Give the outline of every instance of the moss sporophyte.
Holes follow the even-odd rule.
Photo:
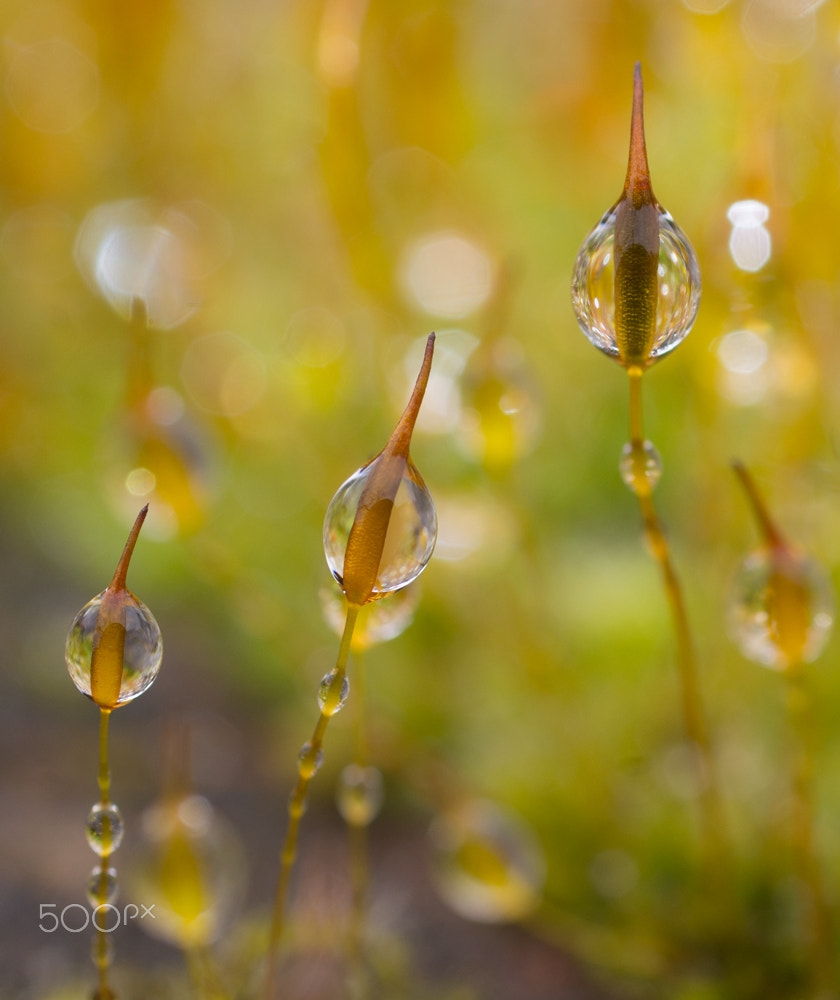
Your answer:
[[[719,867],[712,859],[720,856],[720,815],[712,755],[700,694],[694,648],[681,584],[675,569],[665,531],[651,497],[662,471],[658,450],[644,437],[641,389],[643,374],[686,338],[698,311],[701,281],[697,256],[684,233],[654,195],[649,171],[644,130],[642,77],[639,63],[635,68],[628,166],[621,195],[585,239],[575,261],[572,284],[572,302],[579,325],[591,343],[626,370],[629,381],[629,440],[622,450],[619,466],[620,476],[637,498],[649,547],[660,568],[675,633],[681,692],[681,709],[685,734],[698,760],[694,781],[704,805],[705,840],[711,868]]]
[[[819,564],[786,539],[770,515],[754,481],[744,465],[737,462],[732,466],[745,492],[761,533],[761,544],[742,561],[735,576],[729,601],[729,623],[733,638],[746,658],[784,674],[787,684],[787,703],[793,737],[791,767],[793,783],[791,833],[807,937],[812,995],[831,996],[836,985],[836,963],[833,950],[833,916],[825,888],[816,843],[814,724],[812,717],[812,701],[806,681],[804,666],[818,657],[830,635],[834,620],[835,601],[831,583]]]
[[[280,868],[269,936],[265,998],[273,998],[277,973],[277,952],[283,931],[290,876],[296,858],[300,822],[305,809],[308,787],[323,761],[323,740],[330,719],[345,705],[349,694],[348,663],[356,623],[363,606],[403,589],[418,577],[432,556],[437,533],[437,518],[432,498],[410,456],[411,439],[430,376],[435,338],[433,332],[428,338],[420,370],[406,408],[382,451],[341,485],[328,506],[324,523],[323,538],[326,561],[344,596],[346,605],[344,626],[335,667],[320,682],[317,701],[320,714],[311,737],[302,745],[297,762],[298,779],[289,798],[287,829],[280,857]]]
[[[148,511],[148,504],[137,515],[112,579],[107,588],[84,606],[74,619],[66,641],[65,658],[69,673],[76,687],[100,708],[98,787],[99,799],[90,812],[86,825],[87,842],[100,859],[88,881],[88,900],[93,908],[110,904],[116,895],[116,872],[109,864],[111,856],[121,843],[124,827],[121,812],[110,798],[110,771],[108,751],[108,727],[111,712],[142,694],[153,682],[160,668],[162,657],[162,642],[159,628],[150,611],[126,587],[127,570],[142,526]],[[109,985],[108,971],[112,962],[112,948],[107,929],[97,929],[92,957],[100,975],[94,1000],[109,1000],[115,995]]]

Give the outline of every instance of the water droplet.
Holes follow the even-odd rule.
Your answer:
[[[343,769],[340,776],[337,792],[337,806],[344,820],[351,826],[367,826],[378,815],[384,800],[384,786],[381,772],[375,767],[350,764]]]
[[[202,796],[188,795],[165,799],[148,808],[141,819],[143,843],[135,859],[131,874],[131,890],[137,899],[153,900],[155,904],[155,920],[141,923],[142,928],[153,935],[183,947],[203,946],[213,941],[226,929],[240,904],[244,887],[244,858],[238,839],[225,821]]]
[[[416,582],[379,600],[363,606],[359,612],[352,639],[352,649],[359,651],[395,638],[403,633],[413,620],[421,592],[420,584]],[[343,632],[346,615],[346,602],[337,583],[333,582],[331,586],[322,588],[321,595],[322,610],[325,619],[334,632],[340,637]]]
[[[112,965],[115,951],[112,936],[106,933],[95,933],[91,945],[91,958],[94,965],[97,969],[106,970]],[[117,1000],[117,995],[107,987],[100,987],[93,995],[93,1000]]]
[[[650,495],[658,483],[662,473],[662,461],[658,451],[650,441],[634,441],[626,443],[622,449],[619,467],[621,477],[623,481],[632,492],[640,496]]]
[[[675,348],[690,332],[698,309],[701,285],[699,264],[690,242],[668,212],[659,205],[659,251],[656,286],[657,294],[654,334],[646,365],[651,364]],[[581,329],[593,345],[623,364],[615,322],[616,299],[614,242],[617,212],[615,208],[609,211],[586,238],[578,253],[574,267],[572,290],[573,306]]]
[[[301,778],[308,780],[312,778],[319,770],[323,762],[323,751],[319,748],[316,750],[308,740],[301,748],[298,755],[298,772]]]
[[[100,802],[94,806],[88,816],[86,823],[86,832],[88,844],[95,853],[102,857],[106,857],[118,849],[122,841],[124,833],[124,822],[119,808],[114,803],[104,803]]]
[[[113,707],[123,705],[142,694],[154,681],[160,669],[163,649],[160,629],[148,608],[132,594],[125,592],[125,637],[122,674],[118,697]],[[68,635],[65,648],[65,661],[71,677],[78,690],[92,698],[91,677],[91,666],[94,636],[103,599],[107,591],[103,591],[82,608],[75,618]]]
[[[321,713],[326,716],[332,716],[343,708],[349,695],[350,687],[349,680],[346,674],[342,674],[340,682],[338,671],[334,669],[322,678],[318,693],[318,702]]]
[[[731,635],[745,657],[768,668],[780,670],[816,659],[824,648],[833,627],[835,602],[831,583],[820,565],[812,559],[788,548],[782,553],[767,546],[751,553],[740,565],[733,582],[729,599],[729,622]]]
[[[644,370],[680,343],[690,331],[699,305],[700,273],[696,255],[684,233],[655,197],[652,190],[645,143],[641,70],[636,64],[628,169],[621,197],[584,240],[575,261],[572,286],[572,300],[578,322],[589,341],[628,370]]]
[[[545,873],[545,863],[542,850],[530,830],[521,819],[488,802],[473,802],[436,820],[430,832],[435,850],[435,882],[442,897],[455,912],[469,919],[485,922],[503,922],[520,919],[530,913],[539,902]]]
[[[98,865],[92,870],[87,887],[87,900],[91,907],[95,908],[100,905],[114,902],[117,895],[117,873],[115,868],[109,867],[104,868]]]
[[[419,576],[431,557],[437,536],[437,517],[433,500],[418,471],[409,460],[394,497],[378,571],[372,593],[373,599],[403,588]],[[389,460],[389,456],[383,453],[370,463],[359,470],[340,487],[328,507],[323,528],[324,549],[328,565],[339,585],[343,583],[345,554],[350,533],[355,521],[364,490],[376,473],[377,462]]]

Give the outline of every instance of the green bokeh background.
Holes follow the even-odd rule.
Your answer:
[[[375,832],[374,900],[411,899],[416,922],[394,918],[389,941],[400,944],[389,997],[787,998],[801,995],[802,928],[788,838],[790,746],[781,678],[745,661],[726,635],[726,592],[735,566],[759,538],[728,466],[737,456],[751,468],[779,523],[836,577],[840,352],[837,348],[840,197],[840,17],[833,3],[734,0],[704,14],[701,0],[454,0],[204,3],[2,2],[4,92],[0,107],[0,747],[1,995],[5,998],[85,996],[91,979],[85,935],[39,933],[38,905],[78,901],[91,863],[81,829],[96,790],[96,710],[73,690],[61,660],[65,633],[77,609],[108,583],[139,500],[114,502],[131,462],[119,442],[138,354],[129,323],[98,292],[73,253],[83,222],[97,206],[137,198],[146,223],[164,225],[178,207],[192,220],[190,315],[142,338],[154,385],[169,387],[183,399],[190,455],[183,469],[198,499],[190,523],[141,536],[128,584],[157,614],[167,651],[156,686],[112,719],[114,793],[131,827],[161,788],[167,720],[191,720],[193,781],[237,829],[252,863],[242,927],[258,929],[268,907],[295,756],[315,720],[314,692],[338,645],[321,614],[323,513],[337,485],[382,446],[406,399],[418,346],[432,328],[457,373],[444,387],[459,401],[442,427],[421,419],[412,452],[439,506],[443,545],[424,575],[416,621],[403,636],[366,654],[372,753],[385,775],[389,799]],[[645,73],[647,142],[655,192],[693,241],[703,269],[703,299],[694,332],[645,379],[646,428],[666,467],[656,496],[685,586],[720,776],[733,859],[714,894],[702,883],[696,802],[688,792],[671,627],[656,568],[644,552],[637,507],[616,473],[627,430],[627,378],[579,333],[568,298],[571,267],[580,241],[620,193],[625,167],[634,61]],[[429,822],[449,804],[478,798],[515,812],[539,840],[548,862],[544,901],[523,926],[482,927],[452,916],[429,888]],[[346,859],[331,790],[351,751],[351,724],[337,718],[306,820],[299,897],[327,879],[324,941],[340,933]],[[416,239],[453,232],[484,254],[493,293],[461,317],[413,299],[401,275]],[[840,880],[837,642],[832,640],[812,671],[819,847],[830,901]],[[131,930],[116,940],[120,995],[188,995],[178,955]],[[484,461],[463,429],[494,414],[491,374],[518,391],[529,432],[508,463]],[[768,205],[772,256],[756,274],[739,270],[729,251],[728,206],[751,197]],[[727,374],[717,348],[729,332],[751,329],[767,344],[767,360],[754,376]],[[250,931],[237,930],[222,951],[236,969]],[[335,984],[299,986],[294,996],[339,997]],[[318,62],[338,23],[338,62]],[[514,366],[487,373],[486,362],[504,350]]]

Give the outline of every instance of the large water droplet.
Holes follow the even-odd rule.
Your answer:
[[[113,903],[117,894],[117,873],[115,868],[109,867],[104,868],[98,864],[92,871],[88,882],[86,894],[88,902],[92,908],[105,904]]]
[[[630,441],[623,447],[620,459],[619,469],[622,480],[633,493],[640,496],[646,496],[650,494],[658,483],[662,473],[662,461],[659,453],[651,441]]]
[[[122,841],[124,833],[124,822],[119,808],[114,803],[104,803],[100,802],[94,806],[88,816],[86,823],[86,834],[88,843],[92,850],[101,857],[106,857],[118,849]]]
[[[338,670],[334,669],[323,677],[320,683],[318,693],[318,703],[321,713],[326,716],[332,716],[342,709],[346,703],[350,689],[349,680],[345,674],[339,678]]]
[[[829,638],[833,624],[835,601],[831,583],[820,565],[811,558],[786,550],[784,565],[780,567],[777,554],[769,547],[752,552],[741,564],[733,581],[729,601],[729,622],[731,635],[745,657],[766,667],[783,670],[800,662],[810,662],[817,658]],[[792,645],[797,647],[796,656],[792,655]]]
[[[434,874],[438,891],[453,910],[466,918],[484,922],[502,922],[520,919],[532,911],[539,901],[545,874],[545,863],[542,850],[528,827],[518,818],[489,802],[474,802],[438,819],[430,831],[436,853]]]
[[[160,669],[163,649],[160,629],[148,608],[132,594],[126,592],[125,615],[125,637],[122,676],[119,695],[114,707],[122,705],[139,696],[152,684]],[[105,590],[82,608],[74,620],[66,640],[65,657],[67,668],[76,687],[86,696],[91,697],[91,666],[93,642],[101,604]]]
[[[359,611],[352,639],[352,649],[363,650],[401,635],[412,622],[421,595],[421,585],[416,582],[382,599],[365,605]],[[332,582],[330,586],[322,588],[321,597],[323,616],[331,628],[339,637],[343,633],[346,617],[346,602],[337,583]]]
[[[654,337],[647,361],[648,366],[676,347],[689,333],[697,313],[701,287],[700,269],[693,247],[669,213],[659,206],[659,252],[657,282],[657,298]],[[615,306],[616,302],[614,242],[617,212],[614,207],[601,220],[585,239],[575,261],[572,286],[572,302],[579,325],[589,340],[602,351],[622,363],[615,323]]]
[[[431,496],[416,468],[409,460],[395,495],[372,597],[377,598],[404,587],[418,577],[431,557],[437,536],[437,516]],[[330,503],[324,520],[323,539],[326,558],[330,569],[339,584],[343,581],[345,551],[363,493],[379,461],[388,460],[384,453],[359,470],[342,484]]]
[[[384,786],[381,772],[375,767],[352,764],[345,767],[341,773],[337,790],[337,806],[344,820],[351,826],[365,826],[371,823],[381,809],[384,799]]]

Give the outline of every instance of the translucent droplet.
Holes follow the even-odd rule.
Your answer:
[[[243,853],[238,840],[228,825],[207,800],[197,795],[186,795],[157,803],[144,812],[141,823],[143,843],[131,872],[131,892],[140,901],[155,902],[155,920],[138,921],[142,929],[153,935],[183,947],[202,946],[216,939],[229,924],[241,901],[245,874]]]
[[[520,919],[532,911],[539,902],[545,875],[545,863],[542,850],[530,830],[522,820],[488,802],[474,802],[438,819],[430,831],[436,854],[434,871],[436,886],[442,897],[455,912],[469,919],[485,922],[502,922]]]
[[[812,559],[786,548],[783,555],[768,547],[755,551],[743,561],[734,578],[729,599],[729,622],[731,635],[745,657],[766,667],[778,670],[816,659],[824,648],[833,627],[835,602],[831,583],[820,565]]]
[[[339,679],[338,672],[334,669],[323,677],[319,685],[318,702],[321,713],[326,716],[332,716],[343,708],[349,695],[350,687],[349,680],[345,674]]]
[[[125,641],[123,653],[123,667],[119,696],[114,707],[125,704],[142,694],[153,682],[160,669],[163,649],[160,629],[148,608],[132,594],[126,592],[125,617]],[[88,603],[77,615],[70,629],[65,645],[65,661],[71,677],[78,690],[91,698],[91,666],[93,642],[102,599],[107,592],[103,591]]]
[[[102,970],[108,969],[113,963],[115,951],[112,935],[105,933],[95,933],[91,945],[91,959],[95,967]],[[100,987],[93,995],[93,1000],[116,1000],[116,994],[107,987]]]
[[[98,865],[92,870],[87,887],[87,900],[92,908],[108,903],[113,903],[117,894],[117,873],[115,868],[109,867],[104,868]]]
[[[419,473],[409,460],[394,499],[372,596],[376,598],[405,587],[420,575],[431,557],[437,536],[437,517],[433,500]],[[323,540],[327,564],[339,584],[343,583],[345,554],[349,537],[358,511],[363,492],[375,471],[377,463],[389,458],[383,453],[348,479],[338,490],[329,505],[324,521]]]
[[[340,776],[337,792],[337,806],[344,820],[351,826],[367,826],[378,815],[384,800],[384,786],[381,772],[375,767],[350,764],[343,769]]]
[[[100,803],[95,805],[89,814],[86,823],[86,832],[88,843],[92,850],[101,857],[106,857],[118,849],[122,841],[124,833],[124,822],[119,808],[113,803]]]
[[[368,604],[360,609],[353,634],[352,649],[359,651],[395,638],[404,632],[412,622],[421,594],[420,584],[416,582],[379,600]],[[346,602],[338,584],[333,582],[331,586],[322,588],[321,595],[322,610],[325,619],[333,631],[340,636],[343,632],[346,615]]]
[[[649,495],[657,485],[662,473],[662,461],[658,451],[650,441],[645,440],[644,442],[636,441],[626,443],[622,449],[619,467],[621,478],[630,490],[637,495]]]
[[[699,305],[701,282],[699,264],[690,242],[668,212],[659,205],[659,253],[657,273],[657,297],[653,340],[647,361],[648,366],[675,348],[690,333]],[[615,323],[616,292],[614,243],[617,211],[614,206],[584,240],[575,261],[572,286],[572,302],[580,328],[594,346],[623,364]]]
[[[320,768],[323,762],[323,751],[319,748],[316,750],[308,740],[301,748],[298,755],[298,772],[301,778],[307,780],[312,778]]]

